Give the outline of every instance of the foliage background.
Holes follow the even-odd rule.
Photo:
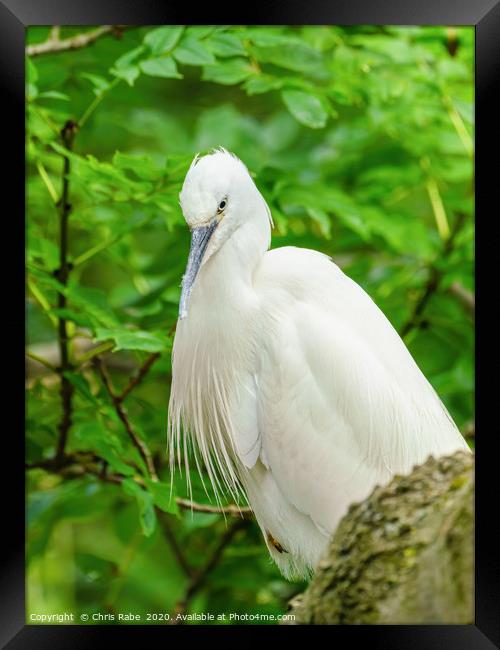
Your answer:
[[[466,435],[473,436],[473,29],[437,27],[190,27],[105,28],[91,45],[39,55],[29,47],[50,40],[48,49],[81,33],[94,36],[95,27],[29,28],[27,67],[27,483],[28,496],[27,615],[62,611],[142,614],[184,612],[281,614],[303,584],[287,584],[270,562],[255,523],[214,514],[187,511],[168,496],[186,497],[185,479],[177,476],[172,486],[166,466],[166,421],[170,376],[170,353],[189,235],[177,203],[181,183],[194,153],[221,145],[236,153],[248,166],[272,210],[275,223],[272,246],[295,245],[325,251],[372,296],[404,338],[416,360]],[[160,481],[151,480],[147,452],[140,453],[131,436],[146,444]],[[61,223],[68,219],[67,250],[61,257]],[[210,503],[193,472],[196,502]],[[117,394],[130,386],[126,399],[112,400],[109,381]],[[60,199],[65,187],[69,197],[66,211]]]

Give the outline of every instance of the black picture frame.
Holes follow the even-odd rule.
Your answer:
[[[2,255],[4,288],[10,290],[2,320],[7,327],[4,350],[10,396],[5,398],[3,413],[4,437],[2,472],[4,482],[1,517],[4,547],[0,577],[0,643],[7,648],[67,648],[102,647],[110,640],[138,641],[144,646],[145,636],[161,635],[163,642],[186,629],[142,626],[42,626],[25,624],[24,603],[24,443],[21,423],[24,407],[21,355],[24,351],[20,313],[24,306],[24,237],[23,216],[25,211],[24,162],[24,30],[29,25],[154,24],[326,24],[475,25],[476,40],[476,264],[477,293],[476,397],[476,608],[474,625],[364,626],[331,626],[326,633],[332,644],[342,648],[347,643],[367,643],[370,648],[439,649],[486,649],[500,646],[500,570],[498,544],[493,528],[498,508],[496,504],[498,462],[494,447],[497,441],[494,387],[496,359],[492,352],[496,338],[493,319],[486,311],[496,294],[486,286],[486,277],[496,279],[495,250],[497,239],[491,236],[492,221],[499,220],[494,191],[498,180],[499,123],[500,115],[494,96],[500,96],[500,0],[332,0],[296,0],[286,3],[270,0],[261,6],[239,4],[237,16],[232,8],[215,7],[211,2],[199,6],[153,0],[93,0],[65,2],[61,0],[0,0],[0,74],[3,121],[2,138],[5,167],[3,172],[4,250],[13,255],[10,263]],[[297,635],[298,627],[266,628],[266,640],[275,635]],[[9,415],[13,415],[12,424],[7,425]]]

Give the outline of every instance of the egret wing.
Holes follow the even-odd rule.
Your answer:
[[[266,326],[262,333],[261,352],[257,377],[257,420],[260,433],[261,459],[269,468],[282,491],[298,510],[309,515],[323,529],[332,530],[351,502],[363,500],[376,485],[388,481],[394,473],[405,473],[432,454],[437,455],[467,446],[446,411],[392,326],[368,295],[324,255],[302,249],[284,248],[267,253],[257,279]]]

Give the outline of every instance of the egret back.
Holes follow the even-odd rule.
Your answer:
[[[256,276],[256,287],[265,317],[265,329],[258,378],[262,457],[271,468],[277,482],[298,509],[309,514],[320,527],[332,531],[350,503],[364,499],[377,484],[384,484],[396,473],[404,474],[431,455],[437,456],[468,447],[436,393],[421,372],[394,328],[368,295],[327,257],[317,252],[288,247],[266,253]]]

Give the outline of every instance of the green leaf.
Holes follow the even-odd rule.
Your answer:
[[[145,50],[145,46],[139,46],[127,52],[117,59],[113,67],[118,70],[122,70],[131,66],[136,60]]]
[[[75,372],[69,371],[65,371],[64,375],[74,387],[79,395],[85,400],[95,405],[99,405],[99,400],[92,394],[88,382],[84,376]]]
[[[322,55],[299,38],[282,35],[271,35],[269,41],[265,44],[260,36],[259,41],[252,49],[252,54],[259,62],[268,63],[290,70],[298,72],[308,72],[316,76],[327,77],[329,73],[324,67]]]
[[[315,95],[301,91],[295,90],[285,90],[281,92],[283,100],[290,112],[299,122],[313,129],[323,128],[326,124],[328,118],[328,114],[321,100]]]
[[[326,211],[313,207],[308,207],[307,211],[310,217],[318,224],[320,229],[322,233],[327,239],[331,239],[331,221],[329,216]]]
[[[177,44],[185,28],[181,26],[165,26],[154,29],[145,35],[144,42],[151,50],[154,55],[162,54],[171,51]]]
[[[83,313],[79,313],[73,310],[66,308],[62,309],[58,308],[50,309],[51,314],[57,317],[60,317],[72,322],[81,327],[88,328],[92,329],[93,324],[91,319],[90,319]]]
[[[471,102],[464,101],[460,99],[453,98],[452,101],[461,117],[470,125],[474,124],[474,104]]]
[[[140,75],[140,71],[138,66],[128,66],[128,67],[120,69],[113,68],[109,71],[116,77],[124,80],[132,87],[135,81]]]
[[[126,154],[119,151],[116,151],[113,157],[113,165],[119,169],[123,169],[132,171],[139,177],[149,181],[156,181],[162,178],[167,170],[157,167],[149,156],[142,156]]]
[[[262,94],[282,87],[284,83],[282,79],[263,74],[258,74],[246,80],[244,87],[248,95]]]
[[[143,331],[134,331],[115,329],[96,328],[95,342],[111,340],[115,342],[115,351],[124,350],[136,350],[150,352],[161,352],[170,348],[170,343],[166,334],[160,334]]]
[[[27,82],[36,85],[39,78],[38,71],[32,59],[28,57],[26,60],[26,68]]]
[[[241,39],[235,34],[224,32],[215,32],[207,43],[211,51],[216,55],[222,57],[227,57],[245,55],[246,51]]]
[[[93,418],[75,422],[72,429],[72,441],[74,446],[77,450],[92,451],[96,453],[107,462],[112,470],[120,474],[127,476],[133,476],[136,470],[125,462],[123,459],[126,454],[123,444],[116,434],[104,426],[99,418]]]
[[[334,221],[337,217],[351,230],[360,236],[364,240],[368,239],[370,232],[362,207],[351,200],[348,195],[334,188],[316,184],[309,186],[287,186],[280,189],[279,200],[284,209],[296,208],[301,210],[314,208],[315,212],[311,216],[321,218],[321,211],[331,215]]]
[[[421,220],[413,218],[411,214],[401,213],[396,211],[380,210],[372,206],[359,206],[359,212],[363,221],[369,228],[372,233],[376,233],[385,240],[392,249],[401,254],[411,254],[419,256],[423,259],[428,259],[435,253],[432,239],[428,237],[425,225]]]
[[[26,89],[25,91],[28,101],[31,101],[37,98],[39,94],[37,85],[38,77],[39,79],[38,71],[35,65],[29,56],[26,60]]]
[[[246,59],[236,58],[223,62],[219,62],[214,65],[204,67],[202,77],[203,80],[226,85],[231,85],[240,83],[256,72]]]
[[[70,302],[80,308],[96,323],[109,327],[115,327],[119,321],[107,303],[107,295],[103,290],[86,287],[72,285],[63,290],[69,298]]]
[[[213,55],[209,50],[205,44],[191,36],[184,37],[173,53],[175,58],[182,64],[195,66],[210,65],[215,63],[215,59]]]
[[[285,44],[289,44],[292,38],[288,35],[283,33],[281,28],[268,27],[265,29],[258,27],[249,27],[245,33],[245,37],[248,38],[256,45],[264,47],[281,46]]]
[[[288,111],[280,111],[275,114],[262,125],[262,134],[270,151],[280,152],[286,149],[290,150],[301,128],[295,119],[290,115]]]
[[[85,79],[91,82],[95,94],[99,96],[108,89],[110,85],[109,81],[102,76],[83,72],[80,76]]]
[[[66,94],[56,91],[53,90],[49,91],[45,91],[38,94],[39,99],[43,98],[50,99],[56,99],[64,101],[69,101],[70,97]]]
[[[39,282],[56,290],[68,297],[72,305],[82,309],[93,325],[103,325],[107,327],[116,327],[119,322],[116,316],[107,303],[107,295],[103,290],[78,286],[73,283],[67,286],[63,285],[50,274],[29,265],[30,272],[32,276],[37,278]]]
[[[172,491],[172,498],[170,498],[171,490],[170,484],[158,481],[153,481],[146,478],[145,482],[149,491],[152,496],[156,506],[165,512],[179,516],[179,508],[175,499],[174,493]]]
[[[56,269],[59,263],[59,248],[52,241],[48,240],[43,237],[37,235],[28,237],[28,243],[27,258],[29,262],[37,261],[41,261],[46,268],[50,270]]]
[[[136,498],[139,509],[139,516],[140,522],[143,532],[146,537],[150,537],[153,533],[156,527],[156,514],[154,508],[154,503],[153,496],[141,487],[132,479],[126,479],[122,481],[122,486],[125,493]]]
[[[38,90],[36,85],[27,82],[25,92],[28,102],[30,102],[34,100],[38,97]]]
[[[87,194],[90,190],[92,194],[103,195],[116,201],[126,202],[131,200],[136,201],[144,200],[153,189],[151,183],[133,180],[120,169],[107,162],[102,162],[90,154],[85,157],[68,151],[56,142],[51,142],[49,146],[59,153],[68,156],[74,163],[72,170],[72,184],[79,184]]]
[[[212,34],[216,31],[217,27],[210,25],[193,25],[187,27],[186,32],[186,37],[193,37],[198,40],[204,39],[208,36]]]
[[[132,87],[140,72],[136,59],[145,51],[145,47],[142,45],[131,50],[120,57],[116,61],[113,68],[109,70],[114,76],[124,80]]]
[[[160,57],[162,58],[148,59],[141,61],[140,66],[141,70],[146,74],[153,77],[174,78],[182,78],[182,75],[177,70],[176,64],[173,58],[169,57]]]

